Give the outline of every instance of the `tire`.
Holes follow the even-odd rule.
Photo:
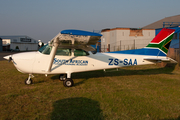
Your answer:
[[[67,75],[65,74],[60,74],[59,77],[60,82],[61,81],[65,81],[67,79]]]
[[[25,80],[25,84],[28,85],[32,84],[32,80],[31,78],[28,82],[28,78]]]
[[[73,80],[71,78],[67,78],[67,79],[63,81],[63,85],[66,87],[72,87],[74,84]]]

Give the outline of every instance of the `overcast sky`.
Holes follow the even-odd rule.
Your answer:
[[[163,18],[172,16],[180,14],[180,0],[87,0],[26,0],[0,0],[0,35],[26,35],[33,38],[37,40],[41,40],[45,42],[49,41],[61,31],[65,29],[77,29],[90,31],[97,30],[101,30],[107,28],[125,27],[136,28],[140,28]]]

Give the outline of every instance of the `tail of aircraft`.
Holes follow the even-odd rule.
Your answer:
[[[149,44],[144,48],[154,49],[158,49],[160,50],[157,55],[158,57],[159,55],[162,56],[164,52],[165,57],[167,55],[169,47],[173,37],[174,33],[174,31],[176,30],[172,29],[163,28],[159,33],[150,43],[151,44]]]

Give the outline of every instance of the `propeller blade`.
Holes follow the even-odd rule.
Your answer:
[[[9,62],[11,62],[13,60],[12,57],[9,57],[8,63]]]

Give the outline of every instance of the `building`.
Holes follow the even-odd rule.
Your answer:
[[[27,36],[0,36],[0,38],[2,38],[3,47],[3,51],[26,51],[31,50],[29,51],[34,50],[38,50],[38,41],[34,39]]]
[[[116,51],[124,50],[137,49],[145,47],[155,36],[155,29],[150,29],[132,28],[113,28],[111,29],[103,29],[101,32],[101,33],[103,36],[101,38],[101,52]]]
[[[150,24],[143,27],[143,29],[157,29],[167,27],[175,27],[179,25],[180,21],[180,15],[176,15],[176,16],[167,17],[162,19]]]

